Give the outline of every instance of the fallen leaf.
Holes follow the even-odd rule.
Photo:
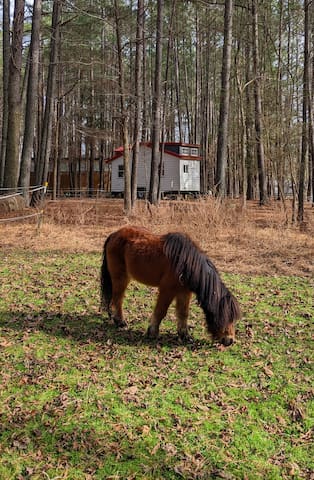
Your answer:
[[[144,425],[142,429],[142,434],[146,436],[147,435],[148,435],[150,431],[150,427],[148,425]]]
[[[138,391],[138,387],[136,386],[131,386],[124,390],[124,394],[129,395],[136,395]]]
[[[151,451],[151,455],[155,455],[160,448],[160,443],[157,443]]]
[[[270,367],[264,366],[263,370],[265,374],[269,377],[272,377],[274,375],[273,371],[269,368]]]

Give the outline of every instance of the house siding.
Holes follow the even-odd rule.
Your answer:
[[[195,191],[199,191],[200,187],[200,164],[199,160],[188,160],[173,156],[164,152],[163,159],[164,168],[163,169],[164,173],[161,178],[161,192]],[[140,149],[137,178],[138,188],[148,191],[149,189],[151,165],[151,158],[152,152],[151,148],[143,145]],[[112,175],[111,176],[111,191],[114,193],[119,193],[124,191],[124,177],[119,177],[119,166],[123,166],[123,155],[111,162]],[[188,165],[188,174],[184,174],[184,165]]]
[[[112,162],[111,166],[112,170],[111,175],[111,188],[112,192],[120,192],[124,191],[124,178],[118,176],[119,166],[124,164],[123,163],[123,157],[118,158]]]
[[[179,170],[179,162],[180,162],[179,158],[173,157],[165,153],[164,156],[164,174],[161,178],[161,191],[165,192],[169,192],[173,191],[175,192],[179,190],[180,183]]]
[[[180,160],[180,186],[179,190],[183,192],[186,191],[200,191],[200,162],[196,160]]]

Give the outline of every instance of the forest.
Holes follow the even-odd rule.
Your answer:
[[[304,203],[314,201],[314,158],[313,135],[314,81],[314,2],[310,0],[229,0],[221,1],[199,0],[90,0],[16,1],[3,0],[2,5],[1,133],[0,180],[1,192],[22,190],[27,204],[33,200],[29,193],[31,185],[43,185],[48,181],[55,199],[60,192],[60,175],[63,170],[76,175],[75,189],[82,187],[81,177],[85,174],[88,192],[105,188],[107,160],[119,146],[123,148],[125,178],[124,205],[126,211],[130,211],[136,202],[136,168],[140,142],[152,142],[152,151],[149,202],[155,204],[159,202],[158,183],[162,161],[162,145],[166,142],[182,142],[199,145],[201,153],[201,193],[244,199],[258,199],[262,206],[272,197],[284,202],[287,195],[293,198],[295,220],[303,221]]]

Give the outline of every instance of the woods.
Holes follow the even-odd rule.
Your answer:
[[[313,95],[314,5],[312,0],[279,0],[270,2],[251,0],[212,2],[205,0],[178,1],[174,0],[150,1],[103,0],[96,2],[35,0],[31,5],[20,0],[16,0],[10,13],[10,2],[2,1],[2,72],[0,188],[15,191],[19,187],[23,188],[25,199],[29,203],[29,186],[47,182],[55,197],[61,193],[61,172],[67,172],[72,191],[80,190],[85,182],[90,195],[105,186],[106,159],[112,156],[115,149],[124,146],[125,211],[130,211],[136,202],[136,160],[140,142],[152,142],[151,175],[148,201],[158,204],[160,194],[158,186],[162,169],[162,146],[164,142],[183,142],[201,145],[201,193],[247,199],[258,199],[262,206],[272,197],[283,200],[291,194],[297,207],[295,218],[303,222],[304,202],[314,201]]]

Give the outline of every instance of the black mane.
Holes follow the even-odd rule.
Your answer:
[[[240,315],[238,303],[222,281],[216,268],[211,261],[188,236],[181,233],[169,233],[164,236],[164,253],[168,259],[183,285],[190,289],[196,295],[198,302],[205,314],[208,328],[212,333],[225,327],[231,322],[236,320]]]

